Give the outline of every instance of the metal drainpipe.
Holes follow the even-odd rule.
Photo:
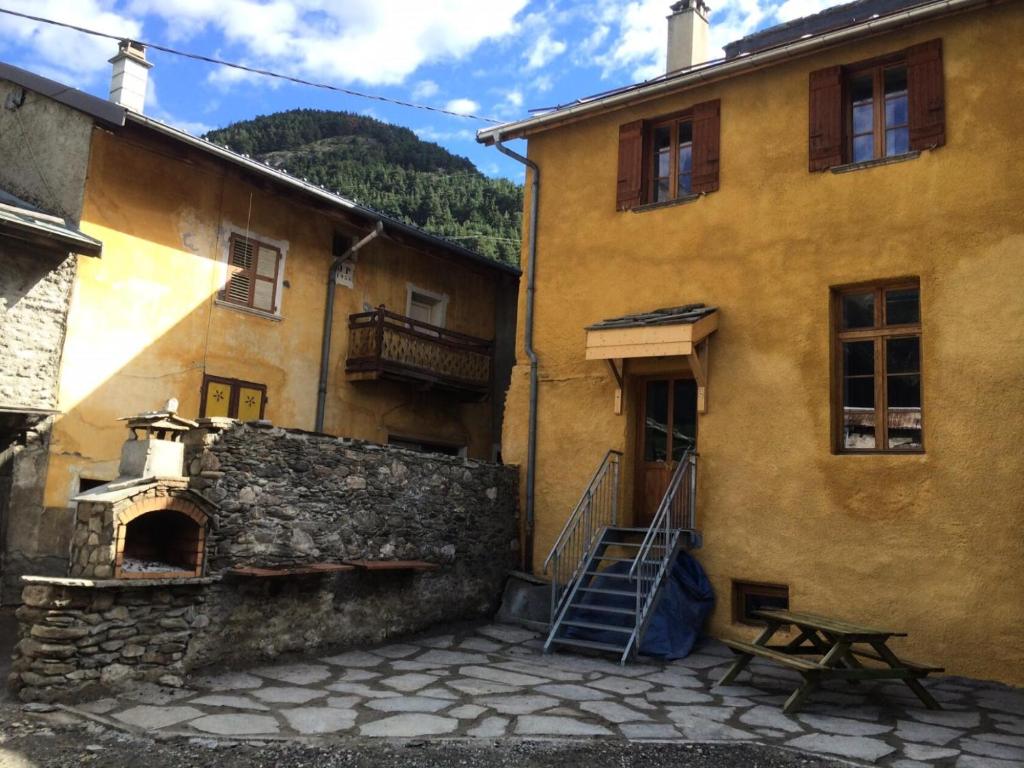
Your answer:
[[[533,346],[533,321],[535,286],[536,242],[540,173],[539,166],[534,162],[502,145],[500,133],[493,144],[499,151],[529,168],[531,172],[531,199],[528,244],[526,312],[524,334],[525,351],[530,362],[528,440],[526,478],[526,522],[524,547],[525,553],[524,571],[531,573],[533,569],[534,494],[535,488],[538,387],[538,357]]]
[[[352,257],[367,244],[381,234],[384,228],[383,222],[378,221],[374,229],[333,261],[328,274],[326,286],[326,299],[322,340],[321,358],[315,426],[315,432],[322,432],[324,425],[331,342],[333,326],[334,303],[334,290],[337,273],[343,262]]]

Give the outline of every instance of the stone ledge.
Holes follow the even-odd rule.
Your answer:
[[[96,579],[23,575],[20,580],[26,584],[30,584],[79,588],[109,589],[118,588],[138,588],[176,586],[199,586],[221,582],[222,576],[193,577],[148,579]]]

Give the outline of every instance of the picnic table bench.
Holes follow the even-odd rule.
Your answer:
[[[943,668],[919,664],[897,657],[887,644],[891,637],[905,637],[906,633],[860,626],[847,622],[813,614],[780,610],[763,610],[754,612],[766,622],[765,628],[753,643],[730,640],[721,641],[735,652],[737,658],[717,685],[730,684],[756,656],[795,670],[803,677],[803,683],[789,697],[782,708],[787,714],[796,711],[807,697],[823,680],[840,679],[856,684],[863,680],[899,679],[903,681],[929,709],[942,709],[918,680],[933,672],[942,672]],[[785,625],[795,626],[797,635],[785,644],[769,644],[775,634]],[[880,664],[867,667],[860,659],[869,659]]]

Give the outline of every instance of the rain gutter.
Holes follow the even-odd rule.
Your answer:
[[[333,323],[336,278],[344,262],[355,257],[359,250],[383,233],[384,223],[379,220],[374,229],[340,255],[335,258],[329,270],[326,283],[326,300],[323,327],[315,428],[315,432],[323,432],[324,425]]]
[[[523,548],[523,569],[528,573],[533,573],[533,541],[535,510],[534,500],[535,494],[538,390],[538,357],[533,344],[534,309],[537,244],[537,223],[540,180],[540,169],[536,163],[502,144],[502,135],[498,133],[494,141],[495,149],[528,168],[531,176],[530,210],[526,272],[526,301],[524,327],[524,348],[529,361],[529,399],[524,541]]]

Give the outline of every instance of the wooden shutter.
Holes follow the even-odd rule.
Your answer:
[[[238,237],[231,237],[228,270],[228,280],[222,295],[225,300],[247,306],[251,306],[251,301],[253,286],[254,242]]]
[[[697,104],[693,107],[692,130],[692,179],[691,192],[696,193],[706,193],[718,190],[719,186],[720,124],[720,100],[714,100]]]
[[[632,209],[640,204],[642,199],[643,165],[643,142],[644,126],[643,121],[636,121],[619,126],[619,144],[616,210],[621,211]]]
[[[261,243],[257,243],[254,262],[252,304],[253,308],[268,312],[276,312],[276,291],[278,274],[280,262],[280,250]]]
[[[940,38],[907,48],[906,52],[908,85],[909,145],[911,150],[923,150],[943,145],[945,141],[945,118],[942,43]]]
[[[826,170],[844,163],[844,153],[843,69],[840,65],[811,72],[810,77],[809,108],[809,170],[813,172]]]

